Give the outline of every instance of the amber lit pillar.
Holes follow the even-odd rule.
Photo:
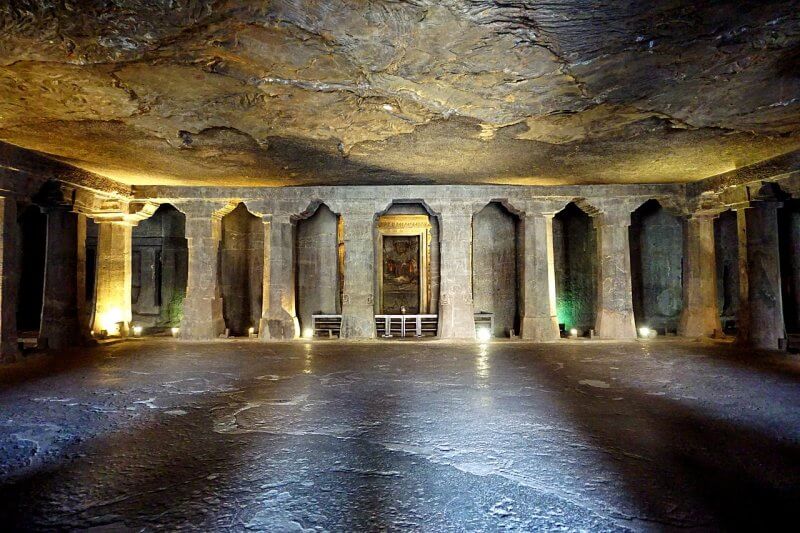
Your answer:
[[[47,218],[47,230],[42,315],[38,341],[39,346],[59,349],[75,344],[80,338],[78,315],[78,224],[77,215],[71,211],[71,206],[64,204],[41,207]]]
[[[440,337],[446,339],[474,339],[476,335],[472,294],[472,205],[445,205],[441,212],[440,221],[440,302],[439,329]]]
[[[188,250],[188,267],[187,290],[183,305],[183,316],[180,328],[180,337],[189,340],[209,340],[217,338],[224,330],[224,322],[220,289],[218,282],[218,257],[221,234],[221,215],[216,212],[216,205],[199,202],[177,206],[185,215],[185,232]]]
[[[96,334],[105,331],[110,335],[127,335],[132,316],[131,303],[131,288],[132,268],[131,264],[132,244],[132,226],[129,222],[98,220],[98,231],[95,310],[92,329]]]
[[[600,338],[621,339],[635,339],[636,335],[632,299],[632,290],[629,241],[630,209],[625,205],[606,208],[602,213],[596,216],[594,220],[597,232],[598,262],[598,287],[596,321],[596,333]]]
[[[720,329],[719,311],[717,301],[717,284],[714,233],[714,215],[703,214],[690,217],[685,223],[684,228],[683,306],[679,326],[679,335],[690,337],[713,336],[714,332]]]
[[[77,292],[76,296],[78,315],[78,326],[80,337],[84,339],[88,338],[91,330],[89,303],[86,298],[87,290],[87,251],[86,247],[87,229],[87,224],[88,220],[86,215],[81,213],[76,213],[77,237],[77,244],[76,263],[77,273],[76,288]]]
[[[553,215],[534,212],[526,212],[523,221],[522,299],[522,312],[521,335],[523,339],[541,342],[559,339],[559,333],[556,312],[555,274],[552,225]]]
[[[16,201],[13,197],[5,196],[0,196],[0,362],[13,362],[16,358],[18,350],[17,328],[16,319],[19,276],[18,268],[17,209]]]
[[[290,215],[265,215],[264,220],[264,254],[265,261],[263,291],[263,311],[258,334],[262,340],[277,340],[298,338],[300,332],[295,303],[294,226]]]
[[[344,249],[344,267],[342,305],[342,336],[351,339],[369,339],[375,337],[374,306],[374,273],[375,269],[374,228],[375,211],[371,209],[355,210],[343,205],[342,214]]]
[[[779,201],[760,201],[753,203],[751,208],[745,210],[746,269],[747,273],[746,299],[749,316],[744,331],[740,331],[739,340],[755,348],[776,350],[780,347],[780,343],[786,336],[784,322],[782,299],[777,211],[783,204]]]

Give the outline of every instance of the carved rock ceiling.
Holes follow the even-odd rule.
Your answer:
[[[0,139],[127,183],[260,185],[426,183],[497,183],[526,184],[676,182],[696,180],[800,149],[800,2],[685,1],[365,0],[279,0],[268,2],[189,0],[9,0],[0,4]]]

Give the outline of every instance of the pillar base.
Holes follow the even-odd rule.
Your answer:
[[[371,312],[368,317],[353,315],[343,315],[342,319],[341,334],[342,338],[355,339],[370,339],[375,338],[375,320],[374,316]]]
[[[51,322],[46,322],[41,325],[38,343],[40,347],[58,350],[77,345],[80,343],[82,337],[80,332],[77,318]]]
[[[0,363],[13,363],[17,361],[20,354],[19,348],[17,342],[15,341],[12,343],[3,343],[0,346]]]
[[[201,341],[212,340],[217,339],[225,329],[224,319],[222,317],[222,299],[213,300],[209,304],[208,300],[197,300],[193,301],[188,298],[184,300],[184,316],[180,326],[180,338],[184,340]]]
[[[737,336],[734,342],[734,345],[744,348],[748,348],[767,351],[785,351],[782,345],[783,338],[773,337],[763,337],[750,335]]]
[[[521,323],[521,339],[536,342],[545,342],[558,340],[560,336],[558,325],[556,317],[548,316],[542,317],[523,317]]]
[[[276,340],[289,340],[299,337],[300,331],[298,318],[292,316],[287,313],[282,313],[278,316],[272,316],[260,319],[259,328],[259,339],[263,341]]]
[[[476,337],[473,306],[470,300],[469,304],[455,306],[451,304],[443,303],[440,304],[441,312],[439,318],[440,323],[439,328],[440,338],[451,340],[474,340]]]
[[[713,308],[709,308],[691,311],[684,310],[681,315],[678,330],[678,335],[692,338],[703,337],[713,337],[715,331],[721,329],[720,323],[717,314],[716,306]]]
[[[224,331],[224,323],[197,324],[181,323],[180,330],[180,338],[184,340],[199,341],[205,341],[217,339],[222,331]]]
[[[603,310],[598,313],[596,324],[596,333],[599,338],[621,340],[631,340],[637,338],[636,330],[633,313],[623,313]]]

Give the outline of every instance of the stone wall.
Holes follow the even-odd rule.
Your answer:
[[[634,314],[637,326],[644,326],[671,331],[677,330],[682,308],[682,282],[683,228],[682,221],[661,207],[657,201],[652,200],[645,203],[632,214],[632,221],[630,229],[631,269]]]
[[[595,326],[596,309],[597,275],[597,257],[596,236],[591,218],[572,202],[554,217],[553,226],[557,305],[558,321],[568,330],[575,327],[583,334]]]
[[[338,314],[341,310],[339,294],[338,251],[338,217],[323,203],[311,217],[297,221],[296,238],[297,295],[297,311],[301,329],[312,327],[312,314]]]
[[[715,221],[714,231],[715,239],[715,250],[717,269],[717,301],[723,328],[727,322],[735,321],[739,310],[739,274],[738,251],[737,217],[735,212],[730,210],[722,213]]]
[[[262,312],[262,297],[264,258],[264,226],[261,219],[249,213],[244,204],[239,204],[235,209],[222,218],[222,234],[219,277],[223,302],[223,314],[226,326],[232,336],[246,336],[250,327],[258,328]]]
[[[519,331],[519,319],[518,298],[519,286],[517,258],[517,219],[500,204],[493,201],[475,215],[473,219],[472,265],[473,303],[475,312],[483,312],[494,313],[494,337],[507,337],[510,330]]]

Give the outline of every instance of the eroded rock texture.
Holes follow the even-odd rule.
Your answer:
[[[129,183],[216,183],[235,184],[442,182],[566,183],[570,182],[681,181],[702,178],[800,148],[800,2],[668,1],[657,2],[564,0],[557,2],[467,0],[363,1],[279,0],[268,2],[193,0],[12,0],[0,6],[0,140],[47,153],[78,166]]]

